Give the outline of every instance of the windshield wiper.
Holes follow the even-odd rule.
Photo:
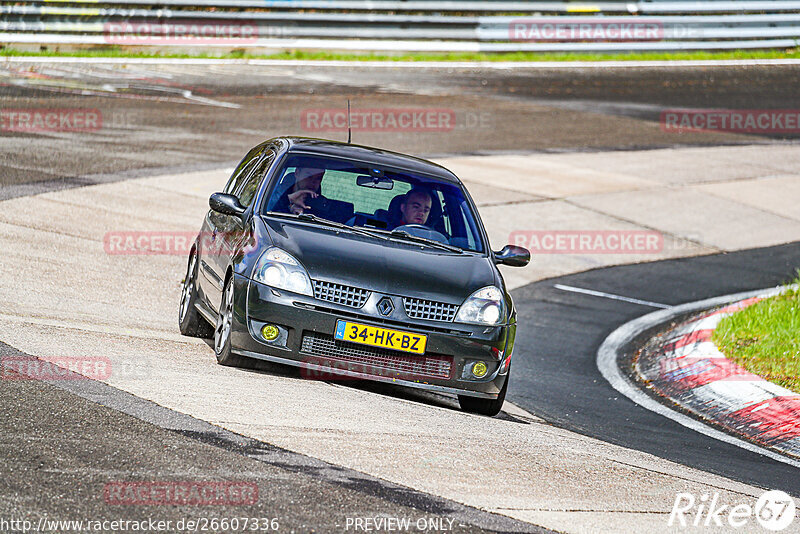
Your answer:
[[[439,248],[445,250],[458,253],[462,253],[464,251],[460,248],[452,245],[441,243],[441,242],[413,235],[403,230],[392,230],[388,235],[395,237],[399,237],[403,239]]]
[[[370,231],[359,227],[354,227],[307,213],[294,214],[270,211],[266,213],[266,215],[279,217],[290,218],[299,220],[312,222],[362,235],[373,237],[385,240],[388,239],[388,236]]]

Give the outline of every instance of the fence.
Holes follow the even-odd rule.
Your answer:
[[[800,1],[748,0],[604,2],[594,3],[519,1],[461,1],[232,0],[45,0],[46,4],[25,1],[0,5],[0,43],[171,46],[246,48],[456,52],[690,50],[765,48],[794,48],[800,41]]]

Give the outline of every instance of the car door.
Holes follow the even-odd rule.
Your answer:
[[[229,266],[236,260],[235,256],[242,241],[247,238],[247,232],[251,231],[251,226],[246,217],[244,221],[238,217],[214,213],[216,233],[211,235],[216,254],[210,262],[219,281],[217,285],[220,291],[216,304],[221,301],[224,277]],[[230,194],[236,196],[242,206],[249,209],[252,205],[260,185],[270,167],[275,160],[276,152],[270,146],[264,148],[253,161],[248,170],[242,174],[243,178],[236,183],[235,187]],[[250,217],[250,211],[245,216]]]
[[[220,275],[220,254],[221,250],[218,238],[221,232],[230,225],[229,217],[209,209],[204,220],[198,242],[198,270],[200,274],[197,281],[201,297],[214,311],[218,311],[218,306],[221,301],[224,269]],[[250,174],[263,153],[264,147],[260,145],[252,149],[242,160],[232,174],[223,190],[224,193],[233,194]]]

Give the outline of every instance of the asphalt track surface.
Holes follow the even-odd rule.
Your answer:
[[[240,159],[247,148],[275,135],[298,135],[346,140],[346,131],[320,131],[302,120],[304,110],[344,109],[349,98],[354,109],[417,108],[453,111],[455,127],[438,131],[353,131],[353,142],[421,155],[561,152],[791,142],[793,136],[740,134],[721,132],[666,132],[659,125],[660,112],[673,108],[800,109],[800,94],[796,91],[800,70],[797,66],[763,66],[625,69],[537,69],[531,70],[431,69],[217,66],[130,65],[0,63],[0,94],[4,108],[21,110],[63,108],[96,110],[102,116],[102,129],[88,132],[9,132],[5,124],[0,131],[0,198],[100,182],[122,171],[154,174],[161,167],[194,169]]]
[[[515,354],[514,375],[509,390],[510,400],[550,422],[571,430],[760,487],[785,491],[800,496],[800,469],[784,464],[695,432],[637,405],[614,389],[601,375],[596,364],[597,349],[606,337],[621,325],[656,309],[648,306],[556,289],[555,284],[592,290],[672,306],[718,296],[771,287],[786,283],[800,263],[800,242],[780,246],[715,255],[605,268],[536,282],[513,292],[521,323],[533,326],[518,333],[519,349]]]
[[[116,520],[170,522],[166,532],[200,531],[200,528],[177,528],[181,521],[200,521],[204,518],[245,518],[258,520],[259,531],[296,532],[325,532],[353,530],[355,518],[397,518],[445,525],[447,530],[459,532],[549,532],[538,527],[432,496],[237,435],[94,381],[68,380],[52,383],[24,380],[2,380],[3,412],[0,429],[4,476],[0,479],[0,518],[7,520],[53,521],[53,528],[43,528],[42,532],[60,532],[78,530],[55,526],[57,521]],[[254,503],[235,502],[200,505],[190,503],[162,506],[109,502],[106,488],[110,479],[113,484],[131,481],[228,481],[256,487]],[[11,347],[0,342],[0,356],[26,357]],[[9,530],[0,524],[0,532],[21,532],[21,528]],[[260,528],[274,520],[277,528]],[[102,532],[131,530],[107,528]],[[240,528],[231,531],[243,532],[251,529]],[[229,530],[212,528],[211,532]]]
[[[5,64],[0,77],[3,108],[81,107],[101,109],[107,120],[103,132],[0,133],[0,199],[178,169],[203,168],[238,159],[248,147],[273,134],[307,134],[297,119],[306,108],[341,107],[348,96],[361,106],[453,108],[461,123],[449,134],[355,133],[356,141],[423,155],[653,148],[665,146],[792,142],[767,135],[665,133],[656,123],[661,110],[680,106],[754,109],[799,107],[796,67],[770,67],[586,71],[484,72],[469,69],[447,72],[424,72],[324,69],[227,69],[144,67],[125,69],[133,77],[110,92],[106,84],[120,77],[120,68]],[[672,305],[785,282],[800,261],[800,246],[794,244],[762,250],[603,269],[536,283],[514,291],[520,322],[531,326],[520,330],[509,399],[553,424],[748,483],[800,495],[798,470],[700,435],[632,404],[603,380],[595,365],[596,348],[616,326],[650,311],[648,307],[556,290],[555,282]],[[124,477],[242,478],[259,484],[261,501],[249,511],[259,517],[282,516],[287,531],[333,530],[346,517],[381,513],[413,517],[452,512],[454,505],[419,494],[319,478],[313,470],[291,471],[285,465],[254,460],[244,446],[170,432],[41,382],[2,382],[3,475],[0,479],[0,514],[59,512],[71,517],[101,513],[105,506],[95,487],[111,473]],[[459,531],[515,529],[513,524],[493,525],[485,513],[461,510],[470,518]],[[217,103],[187,102],[186,90]],[[119,510],[132,519],[146,513],[140,510]],[[178,508],[167,512],[177,519],[191,514]],[[13,347],[1,346],[2,355],[16,354]],[[215,508],[216,516],[225,516],[226,509]],[[317,134],[335,138],[341,132]]]

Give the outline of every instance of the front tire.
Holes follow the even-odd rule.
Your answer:
[[[233,319],[233,304],[234,298],[233,277],[230,276],[227,281],[224,288],[222,300],[219,308],[219,312],[216,327],[214,331],[214,348],[217,361],[220,365],[237,367],[242,365],[243,358],[232,353],[231,346],[231,334]]]
[[[213,337],[214,331],[211,325],[199,314],[195,305],[197,301],[197,254],[195,250],[190,253],[186,276],[184,280],[179,308],[179,328],[182,335],[207,339]]]
[[[510,371],[506,377],[505,382],[498,395],[497,399],[486,399],[463,395],[458,395],[459,404],[462,410],[466,412],[489,416],[491,417],[497,415],[501,410],[504,403],[510,377]]]

